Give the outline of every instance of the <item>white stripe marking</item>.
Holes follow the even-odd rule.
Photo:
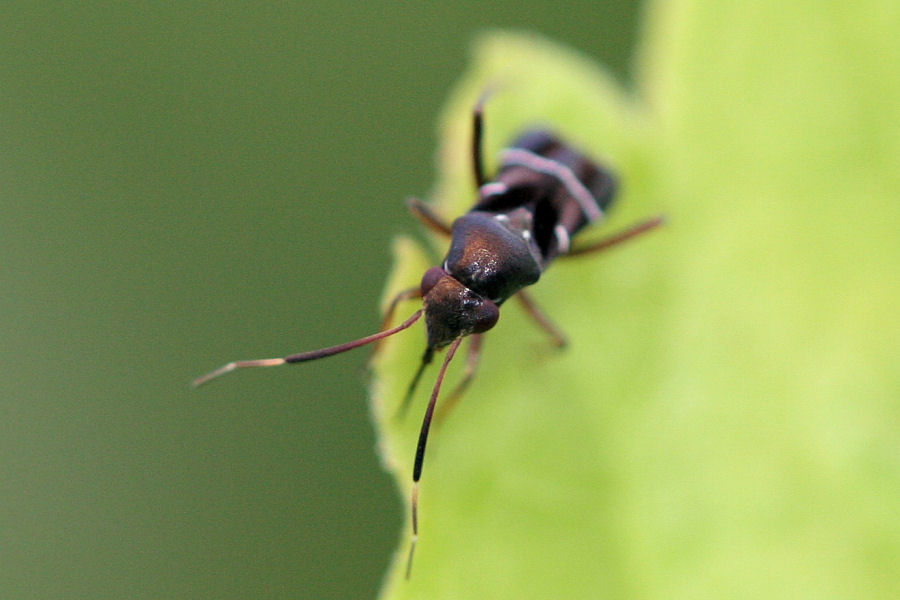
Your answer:
[[[508,188],[506,184],[499,182],[490,182],[481,186],[479,190],[480,196],[481,198],[485,198],[494,195],[502,194],[507,192]]]
[[[559,253],[563,254],[567,253],[569,249],[570,239],[567,231],[563,225],[557,225],[554,229],[554,233],[557,239]]]
[[[543,157],[527,150],[519,148],[507,148],[501,154],[503,165],[512,165],[523,166],[538,172],[556,177],[566,187],[568,191],[576,200],[589,221],[594,221],[603,217],[603,213],[594,197],[575,175],[570,168],[557,161]]]

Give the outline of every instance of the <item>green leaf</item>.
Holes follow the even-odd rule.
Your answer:
[[[568,350],[558,353],[511,302],[487,337],[479,375],[459,406],[432,430],[420,491],[420,534],[411,581],[403,579],[410,530],[404,530],[382,594],[386,598],[887,598],[895,593],[900,540],[900,445],[897,438],[900,392],[900,235],[900,18],[896,3],[871,1],[844,5],[808,2],[652,3],[639,56],[638,90],[632,98],[589,60],[537,37],[497,32],[484,36],[442,119],[439,176],[433,199],[442,214],[456,217],[473,202],[469,146],[470,107],[488,84],[495,90],[486,107],[486,155],[489,159],[522,128],[543,123],[616,170],[624,183],[610,222],[585,236],[598,236],[652,213],[665,212],[671,221],[664,230],[595,258],[557,261],[534,288],[535,297],[570,338]],[[374,361],[373,406],[384,460],[407,499],[418,428],[431,380],[427,374],[406,419],[393,418],[425,344],[420,326],[385,343]],[[447,242],[425,249],[405,237],[395,243],[396,265],[385,296],[415,285],[426,267],[438,261]],[[464,361],[460,356],[444,389],[451,387]],[[397,318],[416,310],[413,302],[402,305]]]

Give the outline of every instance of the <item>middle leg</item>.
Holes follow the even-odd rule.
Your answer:
[[[515,296],[522,306],[528,316],[530,316],[541,329],[551,338],[551,342],[558,348],[566,347],[567,341],[566,337],[562,332],[537,305],[531,297],[525,290],[521,290]]]

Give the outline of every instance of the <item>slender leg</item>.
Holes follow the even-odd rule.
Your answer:
[[[566,254],[559,258],[566,257],[582,256],[602,251],[657,228],[665,223],[665,216],[658,215],[637,223],[621,231],[584,246],[572,249]]]
[[[515,296],[522,306],[525,311],[536,323],[541,328],[550,336],[552,342],[556,347],[561,348],[565,347],[567,343],[566,337],[561,331],[546,315],[536,304],[529,294],[525,290],[521,290]]]
[[[482,140],[483,134],[483,107],[490,94],[490,90],[485,90],[479,98],[473,110],[472,152],[472,159],[474,179],[477,189],[486,183],[486,178],[484,173]]]
[[[418,219],[429,229],[435,232],[450,237],[452,232],[452,227],[448,224],[431,209],[427,204],[416,198],[409,198],[406,203],[408,208],[413,215]]]
[[[483,107],[491,93],[491,89],[486,89],[480,96],[473,109],[472,132],[472,164],[475,183],[478,189],[486,183],[486,178],[484,173],[482,139],[483,141]],[[407,201],[407,206],[411,213],[422,222],[425,226],[431,230],[449,237],[452,232],[452,227],[432,211],[430,207],[419,199],[410,197]]]
[[[468,347],[464,371],[460,380],[451,392],[447,396],[436,414],[435,419],[438,423],[446,419],[457,404],[468,388],[475,376],[480,358],[483,338],[483,334],[471,334]]]
[[[394,315],[397,306],[404,301],[416,298],[421,298],[421,290],[418,286],[400,292],[392,299],[385,312],[382,323],[381,330],[387,329],[390,325]],[[376,343],[375,348],[380,347],[380,341]]]

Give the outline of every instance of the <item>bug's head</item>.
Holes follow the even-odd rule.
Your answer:
[[[442,348],[460,336],[487,331],[495,325],[499,317],[499,308],[494,302],[475,293],[439,267],[432,267],[426,271],[422,279],[421,288],[424,305],[428,348]]]

